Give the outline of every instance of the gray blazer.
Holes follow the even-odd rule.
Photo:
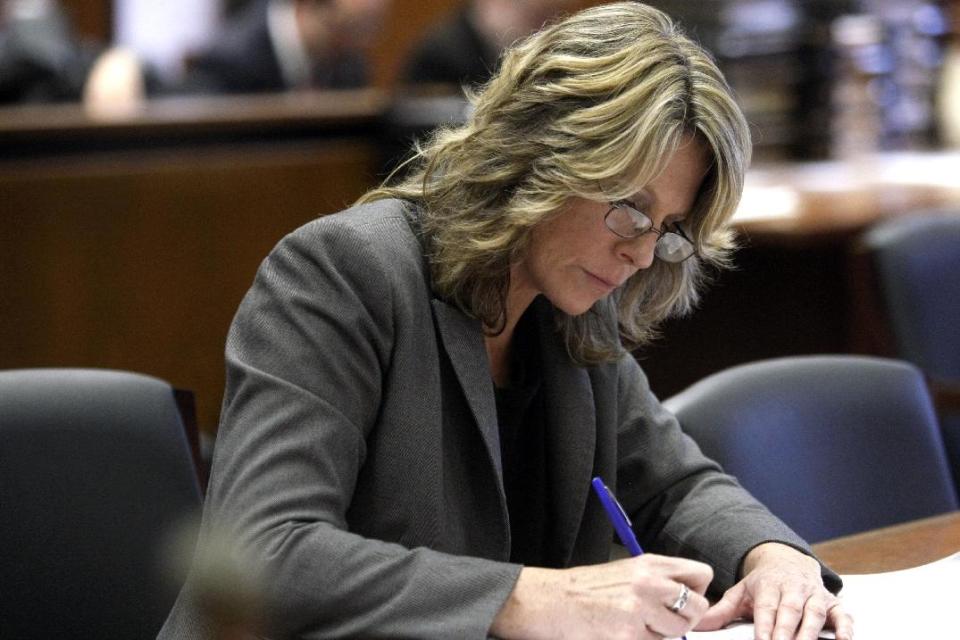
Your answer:
[[[263,263],[233,322],[226,347],[227,383],[203,522],[223,522],[266,570],[268,591],[280,633],[305,637],[484,638],[496,613],[511,591],[521,567],[509,562],[511,540],[503,485],[494,393],[480,324],[432,294],[422,248],[411,226],[412,206],[384,200],[313,221],[283,239]],[[538,304],[548,434],[547,459],[554,552],[569,566],[606,561],[613,531],[589,488],[591,476],[600,475],[617,491],[646,550],[698,559],[715,567],[714,590],[731,587],[745,552],[763,541],[780,540],[806,550],[805,543],[706,458],[654,398],[638,365],[627,353],[618,363],[586,368],[573,365],[552,326],[553,308],[541,298]],[[202,637],[188,582],[160,638]]]

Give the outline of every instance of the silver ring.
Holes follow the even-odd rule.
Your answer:
[[[690,590],[686,584],[681,584],[681,591],[675,602],[669,607],[672,612],[679,613],[687,604],[690,594]]]

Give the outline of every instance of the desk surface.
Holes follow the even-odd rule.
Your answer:
[[[852,161],[828,161],[784,164],[755,167],[748,172],[743,198],[733,220],[738,228],[754,238],[764,238],[767,242],[792,242],[854,234],[881,218],[930,207],[960,207],[960,186],[956,179],[960,169],[960,151],[941,151],[937,152],[890,152],[868,156]]]
[[[892,571],[914,567],[939,559],[960,551],[960,511],[844,537],[812,545],[813,549],[822,560],[837,572],[849,574]]]

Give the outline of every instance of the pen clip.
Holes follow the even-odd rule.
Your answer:
[[[643,553],[632,527],[632,523],[625,510],[602,479],[598,476],[592,479],[591,484],[610,520],[618,537],[631,556],[638,556]]]
[[[603,486],[609,498],[619,511],[622,516],[626,522],[626,524],[632,528],[632,522],[623,507],[615,496],[606,484],[604,482]]]

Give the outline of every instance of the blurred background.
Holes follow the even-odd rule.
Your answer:
[[[499,49],[558,14],[596,3],[579,0],[245,0],[2,0],[0,41],[0,368],[81,366],[127,369],[157,376],[196,393],[199,426],[209,440],[215,433],[223,384],[223,346],[230,320],[263,257],[284,234],[317,216],[344,208],[394,168],[412,139],[466,114],[462,88],[478,85],[496,66]],[[656,2],[713,52],[734,88],[753,128],[755,159],[736,224],[742,238],[735,271],[720,276],[696,314],[669,322],[657,344],[637,354],[662,398],[725,366],[771,356],[831,352],[893,354],[897,350],[876,295],[876,281],[859,248],[861,235],[878,222],[935,207],[960,209],[960,0],[670,0]]]

